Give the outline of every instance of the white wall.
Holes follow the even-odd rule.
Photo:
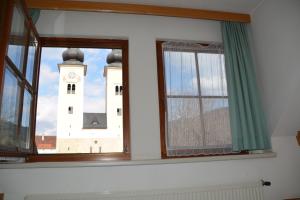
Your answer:
[[[160,159],[159,122],[158,95],[157,88],[156,53],[155,41],[160,38],[205,41],[221,41],[221,37],[220,26],[218,22],[185,19],[147,16],[127,15],[96,13],[69,12],[51,11],[43,11],[37,25],[38,31],[41,35],[57,35],[78,37],[113,38],[125,38],[129,40],[129,81],[130,103],[131,141],[132,155],[133,159]]]
[[[272,135],[295,135],[296,131],[300,129],[300,60],[300,38],[300,0],[266,0],[252,13],[252,30],[255,49],[254,50],[257,63],[257,71],[259,83],[262,91],[262,97]]]
[[[175,164],[134,166],[96,167],[68,168],[5,169],[0,169],[0,189],[6,193],[6,200],[21,200],[26,194],[35,193],[71,192],[96,192],[108,190],[131,190],[160,188],[189,187],[253,181],[257,181],[262,178],[272,181],[272,187],[265,188],[266,200],[279,200],[285,197],[300,196],[300,176],[299,172],[300,164],[300,149],[297,145],[294,136],[277,137],[272,137],[273,149],[279,155],[275,158],[248,160],[223,161]],[[155,40],[159,38],[178,39],[204,41],[221,41],[221,37],[219,23],[210,21],[160,17],[110,14],[49,11],[43,12],[37,26],[40,33],[50,35],[57,35],[128,38],[129,40],[129,69],[131,132],[132,154],[134,159],[160,159],[159,133],[159,119],[156,63]],[[267,101],[272,102],[272,98],[268,98]]]

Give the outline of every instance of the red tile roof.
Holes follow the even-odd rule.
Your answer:
[[[55,149],[56,147],[56,136],[35,136],[35,142],[38,150],[39,149]]]

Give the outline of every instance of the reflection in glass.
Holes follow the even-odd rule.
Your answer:
[[[231,143],[231,137],[230,124],[228,104],[228,99],[222,98],[204,98],[202,99],[203,111],[203,116],[205,131],[205,144],[208,146],[219,146],[230,145]]]
[[[164,54],[165,75],[166,79],[166,85],[167,95],[198,95],[197,78],[196,70],[195,55],[194,53],[186,52],[179,52],[165,51]]]
[[[198,53],[199,72],[200,76],[201,94],[203,96],[227,96],[227,88],[225,70],[224,55],[222,54],[210,53]]]
[[[18,81],[11,72],[7,69],[5,71],[4,85],[3,92],[1,109],[0,122],[0,146],[3,146],[14,147],[18,146],[18,141],[16,137],[18,120],[19,96],[20,86],[18,85]]]
[[[22,121],[20,131],[20,147],[23,149],[29,149],[30,147],[30,124],[31,120],[30,115],[32,98],[30,93],[25,89],[24,96],[23,104]]]
[[[15,6],[13,13],[13,17],[12,22],[11,31],[9,39],[9,43],[8,50],[7,54],[8,56],[20,71],[22,71],[24,56],[25,49],[26,35],[27,29],[24,24],[24,17],[20,10],[16,7]]]
[[[201,123],[199,100],[198,98],[168,98],[167,102],[168,128],[168,145],[169,149],[173,147],[177,148],[185,148],[198,147],[203,146],[203,129]]]
[[[26,73],[26,78],[31,85],[32,83],[34,67],[34,64],[36,51],[37,45],[37,41],[33,34],[31,32],[30,38],[28,50],[27,66]]]

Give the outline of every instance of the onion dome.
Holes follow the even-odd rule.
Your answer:
[[[118,49],[113,49],[108,55],[106,61],[108,64],[117,63],[122,63],[122,50]]]
[[[78,62],[83,63],[84,59],[84,53],[78,48],[69,48],[63,52],[62,56],[64,63],[69,62]]]

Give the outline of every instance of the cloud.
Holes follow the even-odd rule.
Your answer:
[[[40,68],[40,78],[39,83],[42,84],[46,84],[44,83],[50,84],[48,83],[57,82],[58,84],[59,78],[59,74],[58,70],[56,71],[55,71],[51,69],[52,67],[48,64],[42,63],[41,67]]]
[[[36,132],[39,133],[50,134],[54,134],[56,133],[57,119],[57,96],[40,96],[38,97],[37,116],[36,118],[37,122],[37,128]]]
[[[48,62],[48,61],[52,62],[56,64],[61,63],[63,62],[62,57],[62,53],[67,49],[65,48],[61,48],[49,47],[45,47],[43,48],[42,49],[42,59],[41,57],[42,62]]]
[[[96,98],[88,97],[84,99],[84,112],[97,113],[105,113],[106,111],[106,105],[105,98],[100,98],[102,99]]]

